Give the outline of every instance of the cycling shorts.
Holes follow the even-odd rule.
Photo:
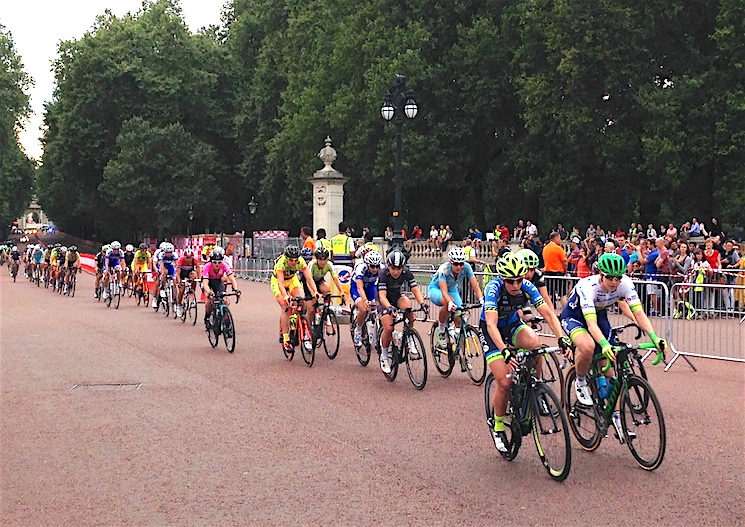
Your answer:
[[[213,293],[223,292],[225,290],[225,286],[223,282],[222,283],[222,279],[218,278],[219,279],[208,279],[208,282],[209,286]]]
[[[572,338],[579,333],[589,333],[586,321],[583,317],[571,316],[567,316],[562,312],[561,317],[560,315],[561,324],[566,334]],[[601,310],[597,312],[597,323],[599,328],[606,339],[612,343],[611,325],[608,319],[606,310]]]
[[[441,307],[443,306],[443,295],[438,283],[431,283],[428,288],[428,293],[430,301],[434,304]],[[448,289],[448,294],[453,298],[453,302],[458,306],[462,306],[462,299],[460,295],[459,289],[456,287],[452,289]]]
[[[180,280],[184,280],[189,279],[191,274],[196,271],[193,269],[188,270],[183,268],[179,269],[179,276]]]
[[[377,290],[377,284],[373,283],[364,287],[364,292],[366,297],[368,301],[376,300]],[[356,281],[352,281],[350,285],[350,294],[353,302],[356,302],[361,296],[359,291],[357,285]]]
[[[147,262],[141,263],[133,262],[133,270],[138,272],[142,274],[149,272],[149,268]]]
[[[299,279],[298,279],[297,275],[293,274],[291,279],[287,280],[286,278],[284,281],[284,286],[287,294],[291,294],[296,289],[302,289],[302,286]],[[270,285],[272,293],[276,299],[282,297],[282,293],[280,292],[278,279],[276,277],[272,276],[270,280]]]
[[[162,264],[165,269],[168,276],[175,277],[175,266],[172,264]]]
[[[510,324],[498,328],[501,337],[506,346],[517,346],[516,341],[519,332],[528,327],[521,319]],[[489,334],[486,321],[480,320],[480,327],[483,338],[482,343],[488,347],[486,358],[487,364],[499,358],[503,358],[501,352]]]

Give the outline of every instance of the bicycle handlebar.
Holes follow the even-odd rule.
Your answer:
[[[548,347],[550,346],[542,346],[540,347],[529,350],[521,349],[513,349],[516,353],[516,359],[519,365],[518,369],[523,367],[528,359],[540,355],[550,353],[563,353],[564,350],[558,346]],[[517,370],[506,375],[506,378],[511,379],[516,377]]]
[[[634,327],[637,329],[637,335],[635,340],[640,340],[644,332],[635,322],[631,322],[631,323],[623,325],[611,327],[611,331],[614,336],[616,336],[623,332],[623,330],[627,328]]]

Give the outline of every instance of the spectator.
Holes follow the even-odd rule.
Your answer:
[[[476,268],[476,264],[486,265],[486,262],[481,260],[477,258],[477,251],[473,248],[472,244],[472,240],[469,238],[465,238],[462,242],[462,246],[466,257],[466,261],[470,263],[475,270]]]
[[[722,231],[718,221],[716,218],[712,218],[709,231],[709,235],[713,237],[719,236],[722,239],[724,239],[725,235]]]
[[[657,262],[660,255],[660,251],[657,245],[651,250],[647,250],[645,255],[646,246],[640,251],[639,262],[644,265],[644,279],[651,282],[657,282],[659,277]],[[660,308],[661,286],[656,284],[647,284],[646,290],[651,303],[651,308],[649,312],[650,316],[659,316],[660,312]],[[660,243],[664,246],[664,239],[659,239]],[[650,228],[653,228],[650,223]]]
[[[327,249],[331,254],[332,249],[332,245],[330,240],[326,238],[327,234],[325,228],[318,228],[316,235],[316,247],[323,247]]]
[[[646,238],[650,240],[655,240],[657,237],[657,233],[652,223],[649,223],[646,232]]]
[[[567,265],[567,256],[564,249],[560,244],[561,240],[558,233],[554,232],[550,234],[550,241],[542,250],[544,265],[544,274],[549,295],[553,302],[557,296],[561,296],[562,306],[565,302],[565,294],[559,292],[565,289],[561,283],[561,279],[551,278],[552,277],[560,277],[566,275]]]
[[[617,240],[622,237],[624,238],[624,242],[625,241],[627,234],[623,229],[619,227],[615,232],[614,236]],[[621,244],[619,243],[619,245],[623,245]]]
[[[669,223],[669,225],[666,232],[667,236],[668,236],[673,239],[676,239],[678,235],[678,232],[673,223]]]
[[[520,240],[526,235],[524,222],[521,218],[519,221],[518,219],[518,225],[514,228],[513,233],[513,240]]]
[[[637,223],[637,239],[640,239],[645,237],[645,231],[641,223]]]
[[[629,239],[634,240],[636,240],[638,236],[638,231],[635,223],[633,222],[632,222],[629,229],[628,235]]]
[[[439,232],[435,226],[436,225],[432,225],[430,229],[426,252],[434,252],[439,249],[440,244],[439,239]]]
[[[506,254],[507,252],[511,252],[508,239],[506,239],[500,238],[499,243],[498,254],[496,255],[500,258]]]
[[[453,238],[453,232],[450,227],[450,225],[445,226],[444,234],[445,232],[442,242],[441,246],[441,250],[443,253],[447,251],[447,247],[449,243]]]
[[[474,246],[478,251],[481,247],[481,243],[483,242],[483,233],[477,228],[479,227],[474,227]]]
[[[680,246],[680,251],[678,255],[670,257],[673,271],[676,275],[672,281],[674,283],[679,283],[685,280],[691,268],[692,262],[692,258],[688,252],[688,247],[685,243]],[[675,300],[684,300],[684,295],[680,288],[674,288]]]
[[[580,256],[577,263],[576,272],[578,278],[584,278],[591,275],[591,267],[587,264],[588,250],[586,245],[583,245],[579,248],[580,252]]]
[[[439,249],[442,253],[443,252],[445,251],[444,246],[446,249],[446,238],[447,232],[444,225],[445,224],[441,224],[438,233],[439,231]]]
[[[508,227],[506,225],[502,224],[500,230],[500,235],[501,233],[500,239],[510,240],[509,239],[509,235],[510,235]]]
[[[573,236],[570,241],[570,248],[568,257],[567,262],[567,270],[572,274],[576,274],[577,270],[577,265],[581,256],[580,251],[580,245],[581,241],[578,236]]]
[[[723,269],[729,271],[725,276],[725,283],[732,286],[736,280],[736,274],[733,272],[740,267],[740,262],[741,258],[737,250],[737,246],[734,240],[729,240],[725,242],[725,252],[721,261]],[[731,314],[734,310],[734,289],[728,288],[721,291],[725,309]]]
[[[595,238],[596,236],[596,230],[594,224],[590,223],[588,228],[586,231],[586,238],[591,240]]]
[[[537,226],[531,223],[531,221],[527,221],[525,231],[526,229],[526,233],[531,235],[535,237],[536,236],[538,236],[538,231]]]
[[[578,227],[574,226],[572,230],[571,238],[572,237],[577,237],[581,239],[582,238],[581,235],[580,230]]]
[[[712,272],[710,264],[706,259],[704,253],[701,249],[695,249],[692,267],[694,274],[693,282],[697,284],[708,283],[710,282]],[[713,299],[712,290],[708,288],[705,290],[701,287],[694,287],[694,305],[699,311],[704,309],[713,310]],[[704,319],[708,315],[704,312]]]
[[[415,225],[412,231],[412,235],[411,239],[406,240],[405,247],[410,251],[412,250],[414,243],[422,241],[423,232],[419,225]]]
[[[605,243],[606,239],[606,234],[605,232],[602,228],[600,224],[598,224],[596,228],[596,237]]]
[[[605,242],[604,247],[604,253],[615,253],[616,251],[616,246],[614,242],[615,241],[609,240]]]
[[[559,234],[561,240],[564,241],[568,239],[569,235],[567,231],[566,231],[561,223],[558,223],[556,232]]]
[[[384,240],[390,243],[392,241],[393,237],[393,231],[391,227],[387,226],[384,233]]]
[[[689,222],[685,222],[681,227],[679,231],[679,233],[680,237],[687,241],[689,236],[690,224]]]
[[[699,237],[703,235],[702,228],[701,230],[701,225],[698,223],[697,218],[693,217],[691,222],[688,234],[689,234],[689,237]]]
[[[316,246],[315,242],[312,237],[312,231],[311,227],[305,226],[301,228],[300,237],[303,239],[302,248],[309,248],[313,252],[315,252]]]

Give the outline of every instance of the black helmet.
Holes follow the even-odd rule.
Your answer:
[[[406,259],[404,255],[401,251],[397,250],[392,250],[387,256],[387,261],[388,265],[396,267],[401,267],[405,264]]]
[[[146,243],[145,244],[144,242],[139,245],[139,249],[143,251],[146,250],[147,250],[148,247]]]
[[[317,248],[315,252],[315,255],[317,259],[328,259],[330,255],[328,249],[325,249],[327,248],[321,246],[321,247]]]
[[[298,246],[293,244],[286,246],[284,253],[285,256],[290,259],[296,259],[300,257],[300,250]]]

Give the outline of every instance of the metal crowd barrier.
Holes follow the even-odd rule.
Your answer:
[[[239,258],[235,265],[233,270],[237,277],[252,281],[261,282],[269,282],[273,270],[274,262],[274,258]]]

